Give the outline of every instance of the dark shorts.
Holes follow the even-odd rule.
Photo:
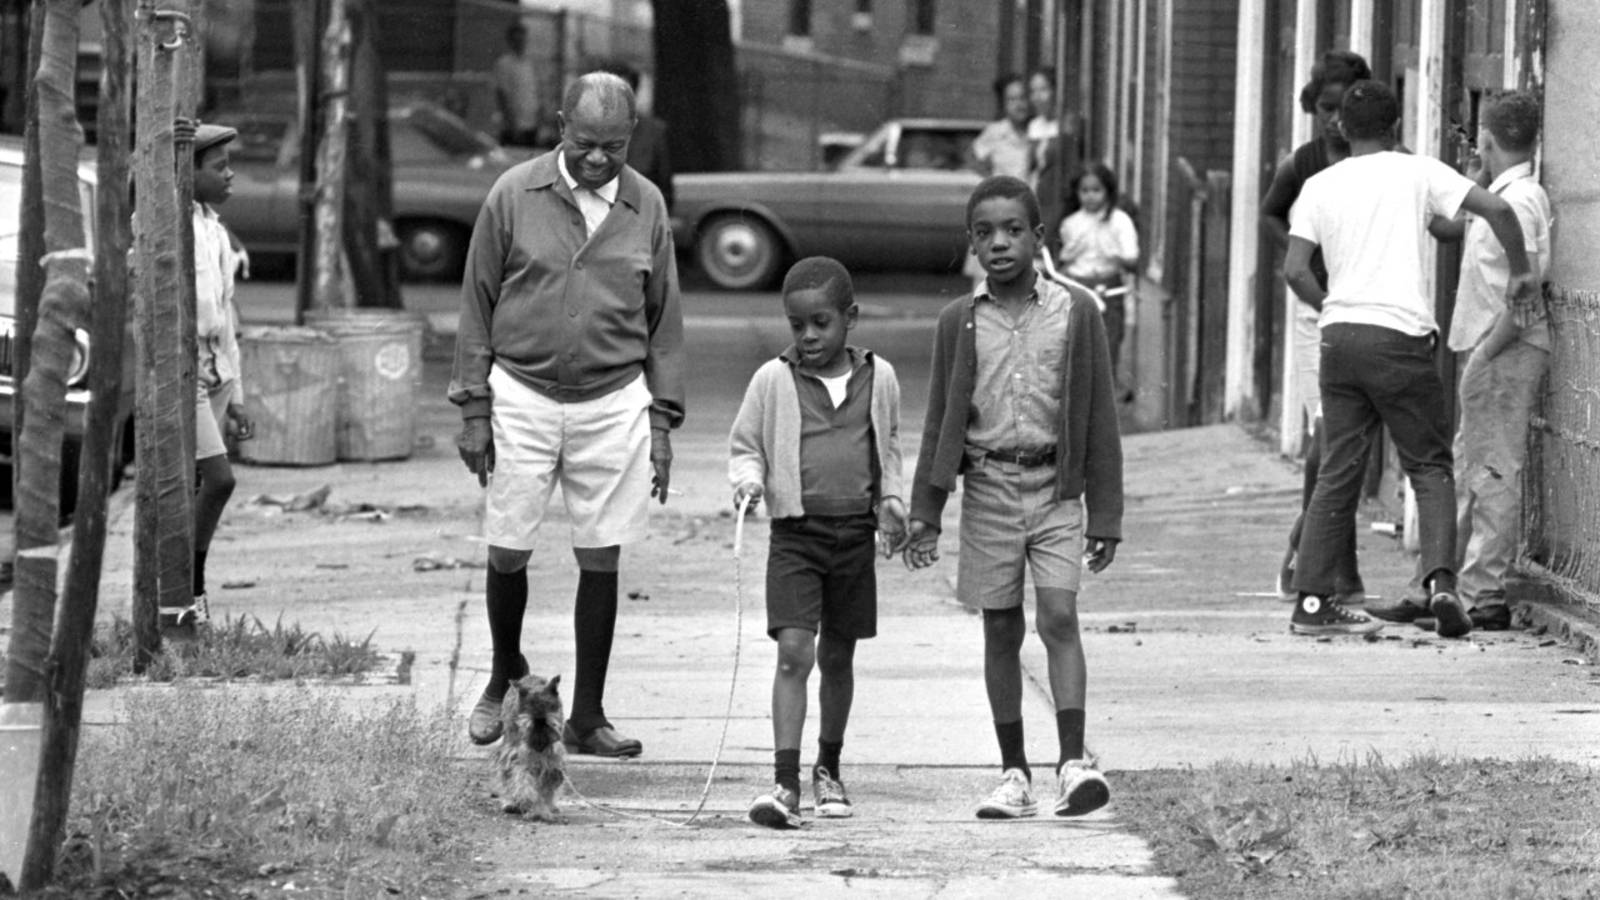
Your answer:
[[[766,584],[768,635],[775,638],[782,628],[799,628],[854,639],[872,638],[876,633],[876,516],[869,513],[843,517],[813,516],[772,520]]]

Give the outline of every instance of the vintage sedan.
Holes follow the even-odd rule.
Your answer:
[[[14,406],[21,399],[14,375],[13,337],[20,220],[23,149],[20,138],[0,138],[0,506],[12,506],[12,456],[15,451]],[[76,349],[68,372],[60,499],[62,516],[70,515],[76,504],[78,469],[90,395],[86,386],[91,348],[87,331],[79,329],[76,334]],[[124,339],[123,370],[113,445],[119,451],[112,464],[112,486],[119,484],[124,467],[134,459],[134,356],[130,332]],[[95,166],[90,159],[79,164],[78,194],[84,221],[86,247],[93,247],[94,195],[96,188]]]
[[[965,203],[980,177],[966,166],[967,149],[985,123],[977,120],[907,119],[886,121],[831,170],[810,172],[743,172],[679,174],[675,179],[674,239],[712,284],[725,289],[758,289],[772,284],[788,261],[811,255],[833,256],[850,269],[959,271],[966,251]]]
[[[399,240],[401,273],[412,280],[459,279],[473,224],[491,186],[501,173],[527,154],[509,150],[442,107],[425,101],[410,101],[392,108],[389,117],[393,168],[394,229]],[[229,149],[234,176],[232,198],[218,211],[250,252],[293,254],[299,250],[299,129],[294,108],[279,100],[244,109],[215,111],[207,120],[239,129],[239,137]]]

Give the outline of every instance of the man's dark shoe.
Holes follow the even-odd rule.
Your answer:
[[[494,743],[502,737],[503,725],[500,715],[504,697],[493,697],[485,690],[469,715],[468,730],[470,741],[480,746]]]
[[[1472,630],[1473,625],[1464,604],[1454,590],[1436,588],[1430,602],[1430,609],[1436,620],[1436,632],[1441,638],[1456,638],[1464,636]]]
[[[1511,614],[1508,606],[1504,602],[1473,607],[1468,614],[1474,628],[1486,631],[1506,631],[1511,627]]]
[[[1411,623],[1420,618],[1425,618],[1433,616],[1428,607],[1414,600],[1408,599],[1403,599],[1398,603],[1391,606],[1367,606],[1364,611],[1371,617],[1394,623]]]
[[[564,726],[563,741],[568,752],[611,758],[626,758],[638,756],[642,753],[642,743],[637,740],[620,736],[611,725],[604,725],[594,729],[580,738],[569,723]]]

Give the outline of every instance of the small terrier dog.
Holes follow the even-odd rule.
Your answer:
[[[558,690],[559,674],[549,680],[530,674],[511,683],[502,705],[503,736],[498,755],[500,792],[503,812],[520,814],[538,821],[557,823],[566,822],[555,804],[555,796],[564,783],[565,750],[562,740],[564,709]]]

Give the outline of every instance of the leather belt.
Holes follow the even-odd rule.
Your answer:
[[[1001,449],[983,451],[984,457],[991,460],[1017,465],[1024,468],[1035,468],[1055,465],[1056,459],[1056,452],[1054,448],[1043,450]]]

